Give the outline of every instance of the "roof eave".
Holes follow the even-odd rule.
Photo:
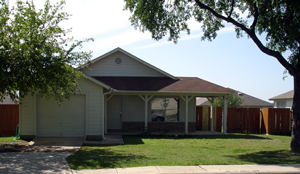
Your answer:
[[[89,80],[107,89],[111,89],[111,87],[107,85],[92,77],[88,75],[84,74],[84,77]]]
[[[113,93],[118,94],[124,94],[139,95],[143,94],[156,95],[190,95],[202,97],[212,97],[225,96],[232,93],[233,92],[209,92],[193,91],[195,92],[187,91],[135,91],[117,90],[113,90],[112,94]]]

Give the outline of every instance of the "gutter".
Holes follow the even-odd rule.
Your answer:
[[[105,96],[112,93],[113,92],[113,88],[109,88],[109,91],[105,93],[103,93],[103,97],[102,101],[103,107],[102,114],[103,112],[102,123],[102,137],[105,141],[105,134],[104,136],[105,132],[105,123],[104,125],[105,119]]]

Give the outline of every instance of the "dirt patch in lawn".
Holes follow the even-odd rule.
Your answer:
[[[48,146],[38,145],[40,146],[29,145],[29,143],[24,141],[22,142],[0,142],[0,153],[11,152],[74,152],[74,149],[63,148],[58,146]]]

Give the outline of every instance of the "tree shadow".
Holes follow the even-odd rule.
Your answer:
[[[269,140],[273,138],[267,137],[263,137],[262,135],[248,134],[228,134],[226,135],[143,135],[127,136],[123,136],[125,145],[128,144],[144,144],[143,140],[141,139],[265,139],[265,140],[269,139]]]
[[[295,164],[300,163],[300,154],[296,154],[292,153],[288,150],[278,150],[274,151],[261,151],[257,152],[249,153],[238,155],[230,155],[226,157],[228,157],[237,159],[242,161],[254,163],[259,164]]]
[[[92,150],[86,151],[87,150],[83,151],[80,150],[74,154],[70,155],[67,159],[67,160],[69,164],[72,169],[76,169],[99,168],[97,169],[106,168],[114,168],[121,167],[123,163],[124,164],[133,163],[131,162],[145,159],[149,158],[141,155],[137,155],[133,153],[126,153],[116,152],[112,150],[108,149],[101,149],[97,148]]]

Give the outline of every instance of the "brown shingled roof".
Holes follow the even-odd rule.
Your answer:
[[[104,77],[92,77],[111,87],[116,90],[123,91],[155,91],[166,92],[170,91],[175,92],[189,92],[218,93],[230,93],[235,91],[223,87],[201,79],[196,77],[176,77],[181,80],[174,80],[170,78],[164,77]]]
[[[294,95],[294,90],[290,90],[292,91],[289,91],[285,93],[279,95],[271,98],[268,100],[272,100],[285,99],[293,99]]]

